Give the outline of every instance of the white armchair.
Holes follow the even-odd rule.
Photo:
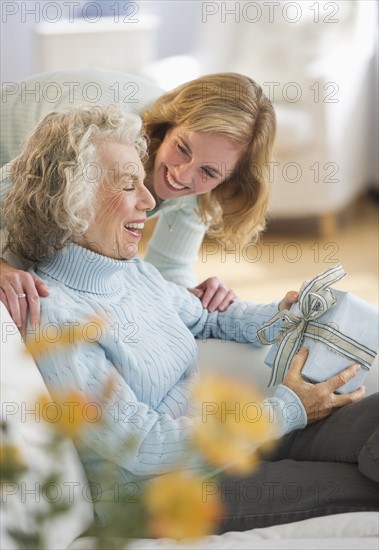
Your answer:
[[[313,216],[319,217],[322,236],[331,236],[336,226],[338,213],[364,193],[372,179],[369,158],[370,145],[375,151],[375,143],[370,144],[370,71],[375,49],[376,2],[306,2],[240,2],[204,3],[198,6],[196,45],[188,55],[162,59],[144,68],[144,73],[166,89],[202,74],[227,71],[239,72],[250,76],[259,83],[275,105],[278,123],[274,162],[271,168],[273,195],[270,210],[272,218],[302,218]]]

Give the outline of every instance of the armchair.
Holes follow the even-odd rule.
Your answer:
[[[143,74],[167,89],[202,74],[229,71],[249,75],[260,84],[268,97],[273,101],[277,115],[278,127],[274,160],[270,170],[273,189],[270,209],[271,219],[280,219],[316,217],[319,222],[321,237],[331,238],[337,226],[339,213],[354,202],[372,183],[370,149],[376,150],[374,131],[370,130],[370,101],[374,110],[375,100],[370,94],[373,61],[375,53],[375,2],[339,2],[275,2],[205,3],[197,5],[197,24],[193,49],[186,55],[163,58],[144,67]]]

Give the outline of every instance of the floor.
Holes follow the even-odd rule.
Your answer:
[[[341,263],[347,273],[346,277],[337,283],[337,288],[354,293],[374,304],[379,304],[378,269],[378,196],[369,195],[339,215],[336,233],[328,238],[319,238],[317,220],[270,221],[266,231],[258,244],[241,247],[237,245],[234,250],[227,250],[224,246],[205,240],[196,267],[199,282],[211,276],[216,275],[233,289],[241,299],[263,302],[269,301],[283,297],[288,290],[298,290],[305,279],[309,279],[333,266]],[[147,231],[141,244],[141,255],[143,256],[147,240],[153,229],[152,225]]]

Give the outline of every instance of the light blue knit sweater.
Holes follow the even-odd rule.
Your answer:
[[[50,390],[66,390],[74,387],[86,395],[101,399],[109,375],[116,376],[116,389],[109,406],[102,412],[102,422],[88,429],[78,449],[89,480],[96,484],[108,463],[113,463],[112,483],[124,488],[167,470],[179,461],[185,461],[188,468],[202,469],[202,459],[187,459],[185,453],[195,419],[192,415],[190,400],[191,381],[197,370],[197,347],[194,337],[211,337],[257,344],[256,329],[273,315],[277,308],[277,302],[267,305],[257,305],[246,302],[236,302],[224,312],[208,312],[197,298],[182,287],[166,281],[154,267],[142,260],[118,261],[94,253],[75,245],[70,245],[51,260],[39,266],[33,273],[48,283],[50,292],[48,298],[43,298],[40,331],[52,339],[56,338],[57,328],[84,321],[96,315],[106,320],[105,329],[101,331],[99,341],[71,345],[60,349],[58,345],[52,345],[46,354],[35,359]],[[278,424],[278,435],[306,426],[306,413],[297,396],[287,387],[279,385],[273,398],[266,399],[265,405],[271,408]],[[114,496],[112,492],[103,492],[102,497],[95,505],[99,516],[104,522],[107,518],[105,500]],[[33,342],[36,332],[29,327],[27,339]]]

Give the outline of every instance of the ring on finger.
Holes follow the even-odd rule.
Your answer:
[[[17,298],[19,299],[26,298],[27,295],[24,293],[19,293],[21,294],[17,294]]]

